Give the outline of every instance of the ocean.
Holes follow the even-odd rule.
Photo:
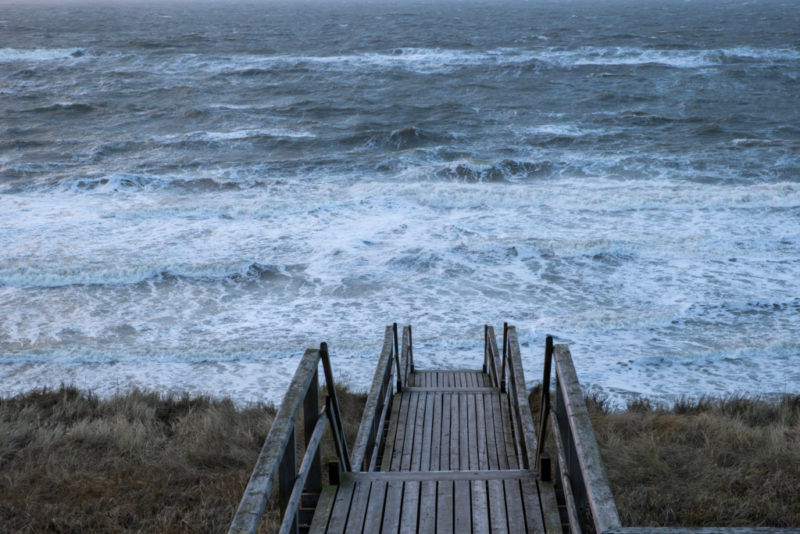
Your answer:
[[[102,396],[138,388],[231,397],[240,403],[279,401],[305,348],[330,343],[337,379],[360,391],[368,387],[387,323],[413,324],[417,367],[479,367],[482,361],[483,325],[517,325],[528,385],[539,381],[545,335],[570,346],[583,386],[616,402],[640,396],[660,400],[706,395],[800,393],[800,3],[791,0],[583,1],[320,1],[0,5],[0,395],[71,383]]]

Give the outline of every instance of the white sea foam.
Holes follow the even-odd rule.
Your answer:
[[[44,48],[28,49],[0,48],[0,62],[29,62],[48,61],[68,59],[80,59],[88,57],[87,50],[80,48],[64,48],[48,49]]]

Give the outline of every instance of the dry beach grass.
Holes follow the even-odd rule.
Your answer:
[[[163,396],[136,391],[104,401],[70,387],[0,400],[0,532],[225,532],[274,416],[274,408],[263,406],[238,409],[228,400]],[[800,525],[800,397],[787,397],[781,401],[736,399],[683,402],[670,409],[639,402],[620,412],[608,411],[598,399],[589,399],[590,412],[623,522],[628,525]],[[343,391],[339,393],[349,443],[353,442],[365,396]],[[277,518],[274,508],[264,520],[264,532],[274,531]]]

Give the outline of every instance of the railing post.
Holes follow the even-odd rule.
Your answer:
[[[488,368],[487,364],[488,354],[488,325],[484,324],[484,357],[482,369],[485,374]]]
[[[409,340],[409,344],[408,349],[410,364],[410,372],[414,374],[414,366],[413,351],[412,328],[410,324],[408,326]]]
[[[320,412],[319,401],[319,387],[318,372],[315,372],[304,400],[304,438],[306,449],[308,451],[308,446],[318,420]],[[319,448],[314,456],[313,462],[308,477],[306,485],[309,492],[314,493],[321,493],[321,458]]]
[[[296,448],[296,428],[293,427],[279,467],[279,497],[281,513],[281,517],[284,517],[289,499],[291,495],[297,475]],[[290,532],[297,533],[297,513],[295,512]]]
[[[397,372],[397,391],[400,392],[402,391],[402,375],[400,365],[399,353],[398,336],[397,324],[396,321],[393,325],[394,349],[394,356]]]
[[[500,380],[501,391],[506,393],[506,372],[508,352],[508,323],[504,321],[503,333],[503,337],[502,368]]]
[[[341,458],[344,464],[343,469],[347,472],[351,471],[349,455],[345,437],[343,434],[343,425],[341,419],[340,410],[333,377],[327,343],[323,342],[320,346],[320,354],[322,361],[331,407],[330,417],[332,426],[336,426],[341,435]]]
[[[553,337],[548,335],[546,341],[542,387],[540,406],[540,416],[535,468],[539,473],[541,480],[549,480],[550,474],[550,469],[549,458],[544,456],[544,444],[546,439],[547,419],[550,413],[550,395],[549,391],[553,351]]]

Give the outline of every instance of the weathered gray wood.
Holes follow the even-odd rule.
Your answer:
[[[403,491],[403,481],[390,481],[388,485],[384,509],[384,515],[383,519],[382,532],[393,533],[397,533],[400,521],[401,508]]]
[[[475,411],[475,402],[473,394],[464,394],[463,397],[465,398],[467,410],[467,441],[469,464],[469,469],[480,469],[478,459],[477,434],[477,425],[476,423],[477,415]]]
[[[437,481],[425,481],[421,483],[420,489],[419,526],[418,531],[421,533],[431,533],[435,532],[436,526],[436,517]]]
[[[424,451],[430,452],[430,441],[423,442],[426,407],[428,394],[420,393],[414,393],[417,397],[417,409],[414,423],[413,444],[412,454],[409,469],[417,471],[421,470],[422,458]]]
[[[366,481],[361,483],[357,483],[354,492],[347,520],[345,534],[362,534],[371,487],[371,483]]]
[[[527,480],[536,478],[536,472],[532,470],[466,470],[442,471],[403,471],[357,472],[348,473],[347,478],[358,482],[369,481],[406,481],[469,480]]]
[[[502,480],[491,480],[487,482],[488,488],[488,503],[490,518],[491,532],[494,534],[506,534],[508,531],[508,526],[506,510],[503,484]]]
[[[338,399],[335,386],[327,343],[320,343],[320,356],[326,381],[328,399],[330,399],[330,411],[329,415],[330,419],[331,427],[336,429],[340,437],[337,450],[342,467],[346,471],[352,470],[347,443],[343,431],[343,426]]]
[[[381,447],[384,446],[383,439],[383,431],[392,406],[392,400],[393,396],[391,383],[392,373],[390,372],[389,377],[385,390],[382,394],[383,398],[380,403],[382,406],[381,413],[378,419],[377,431],[373,443],[373,448],[369,458],[366,470],[371,471],[375,470]],[[391,371],[392,368],[390,364],[390,371]]]
[[[522,507],[522,501],[521,490],[519,481],[514,481],[506,480],[503,482],[506,496],[506,506],[508,518],[509,531],[513,533],[525,532],[524,515]]]
[[[501,383],[504,377],[503,376],[501,370],[500,354],[497,347],[494,330],[491,326],[490,329],[490,334],[488,340],[488,344],[494,367],[495,377],[492,384],[496,387],[501,387]]]
[[[404,484],[404,495],[401,515],[400,534],[413,534],[417,532],[417,527],[419,515],[419,505],[420,481],[409,481]]]
[[[392,409],[389,421],[389,425],[385,442],[381,465],[381,471],[386,471],[390,469],[394,453],[399,422],[399,416],[402,400],[402,393],[395,393],[392,403]]]
[[[538,488],[535,481],[530,479],[521,480],[522,495],[523,499],[523,510],[525,514],[526,531],[530,533],[541,534],[545,534],[545,529],[542,518],[541,506],[539,497]]]
[[[441,429],[440,452],[440,458],[439,469],[444,470],[450,470],[450,445],[451,419],[451,409],[450,405],[451,399],[451,394],[443,394],[441,398],[442,407],[441,410]]]
[[[455,533],[467,533],[471,531],[471,505],[470,482],[463,480],[456,480],[454,483],[454,529]]]
[[[438,393],[433,393],[433,413],[431,433],[431,441],[430,462],[427,468],[429,470],[439,470],[441,452],[442,434],[442,395]]]
[[[286,534],[296,534],[298,526],[297,523],[297,510],[296,505],[292,508],[289,507],[289,502],[292,491],[295,485],[295,478],[297,470],[296,451],[296,428],[293,428],[280,463],[278,480],[279,490],[279,500],[281,513],[285,523],[288,519],[288,524],[284,532]]]
[[[454,481],[439,481],[437,487],[437,534],[448,534],[453,533],[454,523],[454,505],[453,501],[454,485]]]
[[[561,485],[570,526],[570,530],[572,534],[581,534],[581,519],[576,505],[569,473],[569,467],[567,461],[567,452],[564,445],[561,441],[562,431],[556,417],[550,416],[548,420],[554,443],[555,443],[560,476]]]
[[[346,474],[343,474],[341,483],[335,499],[330,519],[328,525],[328,532],[344,533],[350,508],[356,484],[356,482]]]
[[[397,420],[394,443],[390,465],[390,469],[395,470],[400,469],[400,465],[402,458],[406,427],[408,423],[409,408],[410,400],[410,394],[399,394],[399,401],[400,408],[397,416]]]
[[[409,402],[408,419],[405,426],[405,435],[403,447],[403,452],[399,469],[404,470],[410,470],[414,449],[414,440],[417,428],[417,423],[418,409],[420,393],[409,393],[410,398]]]
[[[423,393],[432,392],[465,393],[490,393],[496,391],[496,388],[481,386],[453,387],[443,386],[409,386],[404,389],[404,392],[414,392]]]
[[[387,481],[372,481],[367,511],[364,522],[364,527],[363,532],[367,534],[377,534],[381,529],[387,490]]]
[[[476,480],[471,482],[472,510],[472,522],[473,534],[489,534],[489,519],[487,495],[486,481],[480,480]]]
[[[467,395],[458,395],[459,413],[459,468],[463,470],[466,469],[470,469],[469,431],[469,424],[467,404]]]
[[[304,434],[306,450],[306,457],[311,449],[310,443],[320,417],[319,390],[318,369],[314,374],[308,389],[304,401],[303,416],[304,424]],[[312,457],[312,462],[309,468],[308,478],[305,484],[306,490],[310,493],[319,493],[321,489],[321,457],[318,442]]]
[[[512,398],[512,402],[516,403],[521,430],[521,442],[524,466],[533,468],[535,464],[537,445],[536,433],[528,400],[528,395],[521,360],[519,344],[515,327],[508,326],[508,341],[509,363],[513,368],[513,373],[516,384],[513,391],[508,391]]]
[[[430,470],[431,458],[433,446],[433,428],[434,402],[435,394],[431,393],[424,394],[425,401],[424,412],[424,418],[422,434],[422,439],[420,445],[421,449],[421,457],[418,469],[424,471]],[[438,443],[438,435],[436,440]]]
[[[482,395],[484,406],[484,423],[486,434],[485,438],[487,453],[487,461],[489,469],[500,469],[496,439],[494,415],[492,403],[492,398],[496,395],[489,394]]]
[[[390,379],[392,360],[393,341],[392,336],[392,327],[386,326],[383,345],[376,368],[363,412],[363,416],[360,424],[352,454],[352,465],[355,470],[365,469],[370,460],[366,455],[373,450],[376,439],[382,427],[380,417],[384,409],[383,399],[381,393],[385,393]]]
[[[504,419],[504,413],[501,406],[504,402],[501,395],[494,395],[491,397],[492,407],[492,414],[498,460],[498,469],[509,469],[512,465],[509,463],[504,426],[511,422]],[[514,468],[518,467],[518,464],[513,464]]]
[[[500,405],[502,416],[502,428],[504,436],[506,454],[509,467],[514,469],[519,468],[523,468],[518,447],[518,442],[512,433],[513,420],[507,403],[508,397],[501,399]]]
[[[322,489],[309,530],[309,534],[323,534],[327,531],[327,526],[335,499],[336,494],[338,487],[333,485],[325,485]]]
[[[474,404],[475,422],[477,449],[478,464],[476,468],[484,470],[489,468],[488,461],[488,456],[486,438],[486,428],[484,398],[483,394],[472,395],[472,401]]]
[[[255,533],[266,505],[267,500],[277,475],[280,461],[291,436],[295,430],[296,421],[302,401],[317,369],[320,358],[319,350],[307,350],[302,358],[262,448],[243,496],[229,530],[229,534]]]
[[[451,411],[450,416],[450,422],[451,426],[450,431],[450,470],[456,470],[461,468],[459,453],[460,427],[459,410],[459,400],[457,395],[453,394],[449,394]]]
[[[539,491],[539,495],[543,520],[545,527],[547,533],[555,532],[559,533],[562,531],[560,514],[558,508],[558,504],[555,487],[553,481],[546,481],[538,480],[537,484]]]
[[[294,476],[294,468],[287,468],[287,476],[292,477],[286,481],[292,486],[284,509],[291,512],[284,515],[279,534],[288,534],[292,532],[297,532],[297,514],[292,512],[297,510],[306,483],[319,458],[318,452],[322,436],[328,422],[327,416],[324,412],[317,416],[316,424],[312,431],[307,435],[308,440],[307,447],[296,480]],[[315,466],[319,470],[319,465]],[[283,472],[280,477],[283,478]]]
[[[536,453],[536,461],[534,468],[542,474],[541,460],[544,450],[544,445],[546,440],[547,426],[547,420],[550,414],[550,390],[553,344],[553,340],[552,336],[546,336],[546,342],[543,373],[540,402],[540,414],[538,438]]]
[[[403,371],[403,383],[404,385],[408,383],[408,377],[413,374],[413,368],[411,340],[410,326],[406,326],[403,328],[402,337],[401,364]]]
[[[571,434],[574,438],[575,446],[582,473],[588,500],[596,530],[600,532],[620,527],[620,522],[614,499],[608,481],[580,387],[569,350],[566,345],[555,345],[554,356],[556,371],[562,391]]]

